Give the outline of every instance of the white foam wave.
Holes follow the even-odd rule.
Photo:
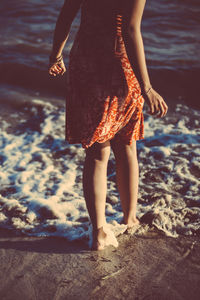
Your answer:
[[[8,132],[9,123],[0,117],[1,128],[0,137],[0,160],[1,164],[0,177],[1,182],[0,193],[0,226],[11,228],[29,235],[54,235],[63,236],[71,240],[88,237],[89,220],[82,189],[82,171],[85,153],[80,145],[70,145],[64,141],[64,134],[65,114],[64,107],[57,107],[40,99],[36,99],[30,103],[24,106],[24,112],[30,114],[30,120],[21,120],[14,132]],[[200,112],[182,105],[177,105],[176,111],[161,119],[157,119],[145,114],[145,139],[138,142],[138,156],[140,171],[140,178],[138,212],[138,217],[149,226],[153,226],[167,235],[175,237],[180,234],[192,235],[200,233],[200,202],[199,198],[200,154],[199,144],[200,138],[199,120]],[[112,152],[110,159],[111,166],[108,170],[108,192],[106,208],[107,220],[116,236],[125,231],[124,226],[119,224],[122,218],[122,213],[113,171],[114,157]],[[16,112],[16,117],[20,114]]]

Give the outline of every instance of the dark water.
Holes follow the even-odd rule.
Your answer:
[[[199,106],[199,101],[196,96],[199,95],[199,88],[198,79],[200,75],[200,55],[198,47],[200,41],[199,28],[200,10],[199,1],[195,0],[187,1],[176,0],[172,2],[167,0],[148,0],[146,6],[142,26],[146,55],[148,65],[151,79],[153,84],[164,96],[173,101],[178,102],[186,102],[188,105]],[[14,89],[18,88],[25,89],[30,93],[35,92],[50,94],[56,97],[63,97],[65,94],[64,84],[65,78],[53,80],[49,78],[47,73],[48,59],[51,49],[53,32],[56,20],[63,1],[38,0],[20,0],[16,1],[10,0],[1,0],[0,5],[1,18],[0,21],[0,36],[1,40],[0,49],[0,78],[1,86],[9,85],[9,88]],[[67,62],[70,49],[80,21],[80,11],[72,25],[70,36],[64,51],[66,64]]]

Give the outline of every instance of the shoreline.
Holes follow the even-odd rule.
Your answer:
[[[12,236],[12,232],[0,230],[0,260],[1,264],[0,273],[0,297],[5,300],[18,299],[56,300],[65,299],[130,299],[135,300],[152,299],[187,299],[198,300],[200,291],[200,239],[196,237],[184,237],[174,238],[164,237],[156,233],[141,237],[134,236],[124,234],[118,237],[119,247],[115,248],[111,246],[101,251],[90,251],[84,242],[68,242],[65,238],[21,237]]]
[[[85,241],[68,242],[64,237],[40,237],[16,236],[16,232],[0,228],[0,299],[5,300],[23,299],[30,300],[48,300],[95,299],[166,300],[195,300],[199,299],[200,289],[200,245],[199,230],[196,231],[197,236],[180,236],[176,238],[166,237],[153,231],[142,237],[122,234],[118,237],[119,245],[117,249],[109,247],[102,251],[90,251]],[[15,145],[15,135],[24,133],[30,127],[35,132],[36,125],[44,125],[44,120],[40,118],[40,101],[36,99],[32,102],[32,97],[29,98],[30,102],[24,100],[14,102],[14,97],[6,98],[2,107],[0,124],[5,132],[12,135],[13,141],[11,145]],[[168,212],[168,207],[174,208],[165,224],[176,225],[173,216],[181,215],[176,208],[181,209],[183,205],[179,201],[186,192],[182,186],[176,185],[177,180],[174,185],[170,185],[173,202],[168,198],[160,199],[162,195],[167,195],[164,190],[160,190],[155,194],[154,189],[146,190],[146,199],[143,194],[143,204],[148,203],[151,209],[142,218],[150,225],[154,219],[157,225],[166,220],[161,218],[164,214],[159,215],[155,207],[159,207],[160,211]],[[10,209],[5,206],[5,215],[10,223],[16,216],[18,221],[25,220],[26,215],[23,211],[23,202],[16,202],[16,206]],[[158,165],[161,171],[146,170],[150,173],[143,173],[145,186],[152,182],[158,185],[163,181],[162,172],[167,175],[169,170],[162,169],[162,165]],[[195,216],[198,216],[198,208],[194,198],[188,198],[186,203],[189,210],[187,227],[191,226]],[[56,229],[50,223],[59,220],[56,210],[41,210],[40,221],[49,220],[49,230]],[[174,153],[173,160],[181,166],[180,154],[187,150],[185,157],[189,159],[191,152],[186,148],[190,145],[186,143]],[[74,185],[78,194],[80,191],[79,172],[76,181],[66,196],[70,205],[70,191],[74,191]],[[79,162],[83,158],[76,148],[72,148],[72,152],[68,151],[66,160],[73,162],[74,153],[79,153]],[[162,157],[166,158],[163,151],[155,152],[150,153],[158,163]],[[147,155],[144,150],[153,148],[156,140],[148,139],[147,147],[142,149],[142,155]],[[59,150],[52,148],[55,154],[52,158],[52,164],[59,162]],[[116,196],[111,194],[108,205],[109,210],[116,204]],[[13,198],[12,190],[6,189],[2,191],[8,199]],[[41,141],[47,137],[51,138],[57,129],[43,134]],[[198,178],[199,167],[194,164],[193,168],[194,178]],[[40,151],[51,148],[51,144],[49,144],[47,139]],[[173,136],[177,137],[183,129],[180,124]],[[109,183],[109,191],[115,190],[112,179]],[[38,158],[33,150],[32,156],[33,161],[40,162]],[[25,139],[20,146],[29,145],[29,141]],[[181,143],[183,139],[178,140],[174,139],[174,143]],[[146,158],[142,156],[140,161],[145,163]],[[46,171],[41,166],[38,173]],[[58,106],[63,108],[63,104],[60,100]],[[5,156],[10,160],[9,150]],[[18,210],[18,204],[22,206],[22,211]],[[164,125],[171,124],[170,118]],[[188,132],[185,132],[185,140],[187,141]],[[172,116],[172,121],[176,122],[177,118]],[[173,178],[177,178],[178,168]],[[50,183],[50,177],[48,177],[46,183]],[[58,142],[61,135],[58,131]],[[32,109],[24,110],[24,106]],[[190,161],[184,158],[183,162]],[[40,205],[44,207],[44,201]],[[190,138],[194,137],[191,132]],[[188,109],[188,120],[190,116]],[[193,175],[189,173],[188,178]],[[66,202],[59,202],[60,205]],[[182,110],[179,115],[183,114]]]

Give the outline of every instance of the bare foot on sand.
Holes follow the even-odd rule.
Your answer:
[[[118,242],[113,231],[109,229],[107,225],[105,223],[105,225],[98,229],[93,231],[92,236],[92,241],[91,250],[102,250],[111,245],[115,247],[116,249],[118,246]]]
[[[130,219],[126,220],[123,218],[121,222],[121,224],[123,224],[127,225],[127,229],[130,229],[136,226],[140,225],[140,221],[136,218],[134,217],[132,218],[128,218]]]
[[[127,229],[130,229],[136,226],[140,225],[140,223],[138,219],[136,218],[132,220],[127,223]]]
[[[93,240],[91,249],[94,250],[101,250],[105,249],[106,242],[107,236],[107,234],[103,231],[103,227],[96,231],[98,232],[93,232]]]

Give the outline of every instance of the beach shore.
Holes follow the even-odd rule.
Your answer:
[[[70,145],[64,141],[65,129],[65,105],[67,72],[61,78],[52,78],[48,74],[48,60],[52,44],[53,30],[61,5],[60,1],[46,1],[42,0],[13,2],[2,0],[0,26],[1,41],[0,78],[0,183],[0,300],[58,300],[89,299],[172,300],[200,300],[200,208],[199,189],[200,167],[200,105],[199,96],[200,57],[197,45],[199,41],[199,6],[197,1],[161,1],[147,1],[142,26],[146,59],[152,85],[163,97],[169,108],[166,117],[161,119],[148,115],[144,105],[145,139],[137,142],[138,158],[140,175],[137,216],[142,224],[140,231],[133,235],[119,234],[119,224],[123,217],[116,182],[115,162],[112,150],[108,166],[108,190],[106,202],[106,216],[120,244],[117,249],[110,247],[101,252],[89,251],[87,243],[87,232],[89,221],[82,188],[82,173],[85,155],[80,145]],[[63,53],[67,70],[71,48],[80,23],[80,10],[73,22],[67,44]]]
[[[30,219],[25,224],[27,213],[17,202],[18,194],[11,194],[17,192],[10,189],[11,182],[7,189],[1,191],[5,201],[1,203],[7,219],[0,221],[4,224],[0,231],[0,300],[41,300],[96,299],[165,300],[188,300],[194,300],[199,299],[200,291],[200,243],[198,227],[194,236],[183,236],[172,238],[164,236],[164,228],[162,234],[151,230],[140,236],[123,234],[117,237],[119,244],[117,250],[111,246],[100,252],[88,250],[87,239],[71,242],[61,236],[38,237],[22,236],[23,232],[28,232],[27,226],[32,224]],[[35,107],[32,102],[14,101],[7,99],[2,103],[1,120],[1,127],[5,132],[14,136],[17,131],[19,136],[30,126],[30,137],[38,121],[34,119],[43,114],[43,110],[38,108],[34,116],[30,115],[31,110],[23,108]],[[59,215],[54,214],[53,206],[51,215],[46,209],[43,218],[39,215],[40,210],[36,210],[40,223],[49,221],[49,227],[42,228],[40,234],[45,230],[48,234],[54,233],[61,234],[68,228],[63,227],[61,232],[57,231],[60,227],[56,227],[53,222],[59,220]],[[188,226],[195,222],[198,211],[197,203],[193,200],[187,208],[189,221]],[[150,215],[146,214],[143,219],[148,223],[152,223],[151,218],[156,217],[150,210]],[[181,205],[177,202],[174,212],[178,215]],[[158,202],[160,213],[165,203]],[[16,229],[11,231],[2,228],[9,228],[10,224],[15,224],[10,227]],[[67,199],[67,210],[69,210],[70,194]],[[19,120],[23,120],[22,127],[18,128]],[[189,215],[193,203],[194,207],[193,214]],[[173,219],[169,219],[167,224],[171,226]],[[40,173],[44,172],[43,168],[38,168]],[[6,206],[13,202],[15,206]],[[154,206],[157,199],[152,199]],[[26,205],[22,198],[20,203]],[[197,170],[193,174],[198,177]],[[56,104],[62,107],[62,102]],[[77,184],[77,189],[80,194],[80,189]],[[174,202],[178,197],[174,195]],[[9,162],[13,160],[8,156]],[[169,207],[174,207],[172,202]],[[110,191],[114,190],[112,185]],[[43,201],[41,205],[46,205]],[[159,219],[164,222],[164,218]]]
[[[166,299],[190,299],[194,300],[199,299],[200,289],[200,238],[189,237],[167,238],[155,233],[142,237],[124,234],[118,237],[119,247],[115,248],[111,246],[101,251],[90,251],[85,242],[68,242],[63,238],[54,238],[16,237],[1,229],[0,240],[0,298],[6,300],[17,299],[36,300],[85,299],[157,299],[161,300]]]

